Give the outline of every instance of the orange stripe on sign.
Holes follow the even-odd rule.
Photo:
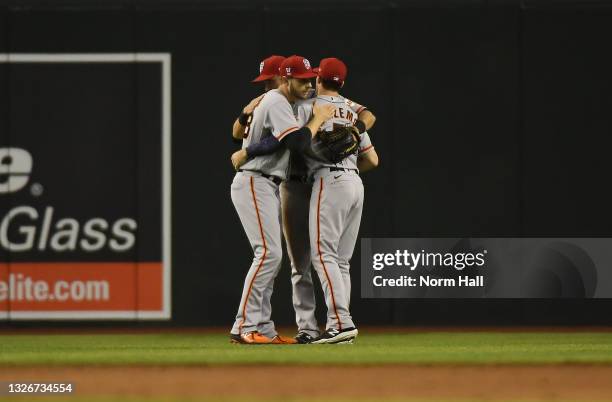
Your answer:
[[[317,215],[317,244],[320,261],[323,267],[326,278],[329,285],[330,289],[334,311],[338,322],[339,330],[342,330],[342,326],[336,306],[334,293],[332,284],[329,277],[324,261],[323,261],[320,244],[320,210],[321,198],[323,190],[323,178],[320,178],[320,190],[318,198]]]
[[[263,227],[257,204],[253,177],[250,177],[250,183],[252,196],[257,217],[264,250],[262,258],[254,275],[250,282],[248,291],[243,304],[242,311],[242,318],[241,322],[239,326],[239,333],[242,333],[242,328],[246,318],[246,306],[251,293],[253,284],[256,277],[262,266],[265,261],[267,253],[267,247],[264,234]]]
[[[163,265],[159,262],[17,262],[0,264],[0,311],[58,311],[62,312],[81,311],[163,311]]]
[[[292,127],[282,132],[277,138],[279,141],[287,135],[299,129],[298,127]]]

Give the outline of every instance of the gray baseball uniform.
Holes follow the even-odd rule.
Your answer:
[[[340,330],[354,326],[349,310],[351,282],[349,261],[353,253],[360,223],[363,204],[363,185],[358,174],[356,154],[335,164],[327,160],[321,151],[323,145],[315,136],[310,150],[304,156],[309,175],[314,181],[312,185],[309,213],[309,228],[311,259],[322,283],[328,310],[326,328],[336,328]],[[303,330],[310,330],[314,316],[309,309],[315,302],[309,303],[312,292],[308,287],[309,279],[305,273],[304,267],[294,266],[294,270],[302,268],[301,276],[294,281],[294,300],[297,292],[299,303],[294,302],[298,324],[302,321],[306,321],[308,326]],[[334,124],[353,125],[357,119],[357,113],[350,109],[354,104],[340,96],[318,96],[316,101],[327,102],[336,105],[336,115],[322,126],[321,130],[332,130]],[[298,122],[309,121],[314,101],[305,101],[298,105]],[[363,154],[373,149],[368,134],[364,133],[360,139],[359,152]]]
[[[308,233],[309,202],[312,185],[306,180],[307,170],[302,155],[298,153],[292,152],[290,162],[290,175],[280,186],[283,232],[291,265],[292,300],[296,316],[296,323],[298,327],[298,332],[306,332],[314,337],[318,336],[319,331],[315,315],[315,299],[311,268],[310,245]]]
[[[291,153],[289,178],[280,185],[281,201],[283,216],[283,231],[291,264],[292,296],[298,332],[305,332],[314,337],[319,336],[319,330],[315,314],[316,305],[312,277],[310,239],[307,231],[302,228],[308,227],[310,200],[312,189],[312,181],[305,180],[309,173],[302,154]],[[292,106],[300,125],[306,124],[310,116],[313,100],[298,101]],[[355,115],[366,109],[366,107],[345,98],[346,104]]]
[[[257,330],[265,336],[272,337],[276,335],[273,322],[270,318],[271,310],[269,303],[274,280],[280,268],[282,256],[281,233],[279,183],[287,177],[289,158],[289,151],[283,147],[275,153],[256,157],[246,162],[234,178],[231,188],[231,197],[254,253],[254,258],[245,279],[241,300],[231,333],[236,334],[247,333]],[[243,148],[260,141],[264,136],[273,135],[279,140],[300,128],[288,101],[277,89],[267,92],[253,113],[252,119],[245,131],[246,137],[243,141]]]

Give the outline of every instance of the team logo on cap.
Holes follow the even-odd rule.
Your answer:
[[[264,63],[266,62],[262,61],[260,64],[259,69],[260,75],[262,72],[264,67]]]
[[[307,70],[310,70],[311,68],[311,67],[310,63],[308,59],[304,58],[303,61],[304,64]]]

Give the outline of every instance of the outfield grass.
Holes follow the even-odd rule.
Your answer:
[[[64,335],[0,335],[0,365],[199,365],[298,364],[302,365],[335,364],[540,364],[570,363],[612,364],[612,333],[437,333],[361,334],[354,345],[273,345],[251,346],[230,344],[226,334]]]

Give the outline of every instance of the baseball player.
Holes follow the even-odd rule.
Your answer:
[[[362,212],[364,196],[363,185],[359,175],[359,168],[367,170],[378,166],[378,156],[366,132],[360,135],[359,156],[352,155],[336,163],[330,160],[326,152],[326,145],[322,143],[319,136],[314,137],[311,146],[304,154],[309,177],[314,179],[310,200],[309,231],[312,262],[323,286],[328,311],[327,318],[326,331],[311,342],[314,343],[343,343],[352,342],[358,333],[349,311],[351,282],[349,261],[352,256],[357,238]],[[318,69],[316,102],[326,102],[334,106],[336,110],[334,116],[321,127],[321,131],[332,131],[335,126],[354,126],[358,117],[350,110],[349,102],[339,94],[347,75],[347,69],[344,63],[335,57],[322,60]],[[298,121],[310,118],[313,102],[302,102],[298,110]]]
[[[282,79],[279,88],[266,92],[259,103],[253,110],[253,114],[244,131],[243,149],[239,152],[249,157],[247,161],[236,174],[231,187],[231,198],[253,249],[254,257],[246,277],[236,319],[231,331],[230,337],[233,342],[248,344],[277,343],[296,343],[293,338],[286,339],[276,335],[272,338],[259,333],[259,325],[262,321],[264,294],[278,273],[282,256],[280,228],[280,208],[279,183],[287,177],[290,149],[299,152],[310,146],[311,140],[325,121],[333,116],[335,108],[331,105],[313,104],[311,117],[307,124],[300,128],[293,113],[290,102],[307,97],[311,88],[310,79],[316,76],[307,59],[300,56],[291,56],[283,61],[280,71]],[[265,144],[261,138],[274,136],[274,142],[283,145],[272,153],[268,149],[257,144]]]
[[[292,151],[291,156],[290,173],[288,179],[281,184],[281,201],[283,216],[283,232],[287,246],[287,250],[291,263],[291,275],[293,306],[295,313],[298,332],[295,338],[299,343],[309,343],[321,334],[315,315],[316,306],[312,278],[310,242],[308,232],[303,229],[308,226],[308,221],[312,184],[308,179],[308,172],[302,155]],[[347,104],[357,117],[356,125],[362,133],[368,130],[373,126],[376,119],[374,115],[363,106],[349,100]],[[295,112],[302,102],[296,102]]]
[[[264,93],[250,101],[248,105],[244,107],[239,117],[235,120],[232,130],[232,135],[235,141],[242,141],[245,137],[245,130],[252,118],[253,111],[257,106],[266,92],[273,89],[277,89],[280,85],[281,81],[279,70],[282,63],[286,57],[273,55],[261,61],[259,68],[259,75],[251,81],[254,83],[264,83]],[[271,298],[273,291],[274,282],[272,280],[267,289],[264,290],[264,294],[262,302],[262,317],[261,321],[258,325],[258,333],[275,340],[276,332],[273,321],[271,319]],[[277,339],[284,339],[284,336]]]
[[[312,184],[308,179],[308,171],[303,157],[300,153],[291,152],[290,173],[288,179],[281,184],[281,201],[283,217],[283,231],[291,264],[292,296],[298,330],[296,337],[297,342],[303,344],[310,343],[321,334],[315,315],[316,306],[312,276],[310,239],[308,232],[304,228],[308,227],[310,202],[312,188]],[[347,100],[346,104],[357,119],[355,125],[362,133],[371,128],[375,121],[375,116],[363,106],[357,103]],[[294,110],[297,114],[301,104],[310,100],[297,102],[294,106]],[[358,159],[366,163],[367,158],[365,152],[364,157]]]

